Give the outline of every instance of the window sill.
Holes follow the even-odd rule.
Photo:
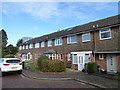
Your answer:
[[[112,37],[108,38],[103,38],[105,39],[100,38],[100,40],[108,40],[112,38]]]

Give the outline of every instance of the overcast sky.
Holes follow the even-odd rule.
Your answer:
[[[2,11],[2,26],[0,26],[0,29],[5,29],[7,33],[8,37],[8,42],[9,44],[13,44],[15,46],[18,40],[19,39],[23,37],[32,37],[32,38],[47,34],[58,31],[59,30],[66,29],[72,27],[90,22],[101,19],[116,15],[118,14],[118,2],[3,2],[0,4]]]

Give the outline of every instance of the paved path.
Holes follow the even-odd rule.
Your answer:
[[[79,71],[73,71],[62,73],[44,73],[36,71],[27,70],[23,70],[23,72],[26,76],[42,79],[74,79],[79,81],[84,82],[95,85],[96,86],[103,88],[118,88],[118,81],[116,80],[106,78],[92,75],[88,74],[85,74]]]

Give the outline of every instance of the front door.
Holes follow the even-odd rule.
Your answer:
[[[78,53],[77,57],[78,55],[78,70],[82,71],[84,67],[85,59],[85,54],[81,54],[79,55]]]
[[[112,54],[108,54],[107,57],[107,72],[114,73],[118,72],[117,71],[116,59],[116,55]]]

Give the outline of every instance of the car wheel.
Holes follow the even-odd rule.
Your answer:
[[[22,71],[18,71],[18,74],[22,74]]]

